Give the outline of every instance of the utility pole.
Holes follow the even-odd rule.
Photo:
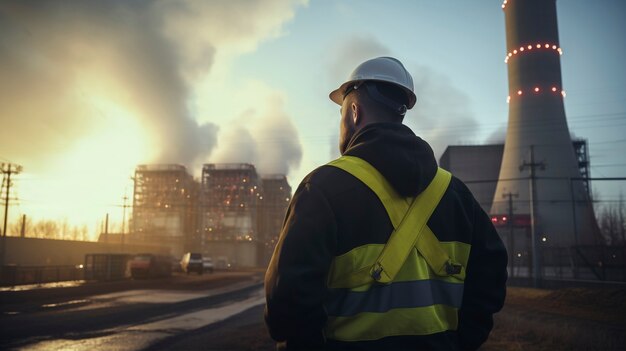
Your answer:
[[[126,194],[125,194],[123,198],[123,211],[121,237],[121,244],[122,252],[124,252],[125,236],[126,210],[128,206],[127,203],[128,198]]]
[[[622,245],[626,245],[626,236],[624,232],[624,210],[622,207],[624,204],[624,198],[620,192],[619,197],[619,231],[620,235],[622,238]]]
[[[530,145],[530,162],[523,161],[519,168],[521,172],[527,168],[530,170],[529,183],[530,209],[531,231],[532,266],[533,286],[536,288],[540,287],[540,281],[541,279],[540,274],[541,270],[540,255],[537,239],[537,228],[535,215],[536,209],[535,210],[536,192],[536,186],[535,182],[536,176],[535,170],[538,168],[544,171],[546,166],[544,162],[535,162],[534,155],[534,145]]]
[[[508,197],[508,219],[507,223],[509,228],[509,260],[511,268],[511,275],[515,277],[514,252],[514,231],[513,208],[513,197],[517,198],[519,195],[516,193],[509,192],[502,195],[503,199]]]
[[[107,213],[106,212],[105,223],[104,233],[105,237],[105,243],[109,244],[108,243],[108,232],[109,214]]]
[[[8,216],[9,201],[10,189],[12,185],[11,180],[11,174],[19,174],[22,170],[22,166],[10,163],[0,163],[0,173],[6,174],[6,187],[4,217],[3,228],[1,240],[0,257],[0,278],[2,277],[2,273],[5,262],[6,244],[6,236]]]
[[[21,227],[20,236],[21,238],[25,238],[26,215],[24,214],[23,213],[22,219],[22,223]]]

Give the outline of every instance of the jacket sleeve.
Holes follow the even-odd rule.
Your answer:
[[[506,292],[507,268],[507,255],[506,250],[490,219],[474,200],[474,230],[471,251],[468,263],[465,283],[463,300],[459,315],[459,326],[458,330],[460,343],[463,350],[475,350],[486,340],[493,326],[493,315],[501,309],[504,303]]]
[[[288,349],[314,348],[323,346],[325,342],[323,330],[327,317],[323,304],[327,291],[326,280],[336,244],[336,226],[333,213],[321,191],[309,183],[303,183],[297,190],[288,209],[285,221],[276,247],[265,277],[266,304],[265,311],[265,320],[272,338],[280,343],[286,341]]]

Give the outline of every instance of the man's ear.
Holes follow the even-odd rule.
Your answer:
[[[361,109],[359,105],[358,105],[354,102],[352,102],[351,106],[351,110],[353,122],[354,125],[356,125],[360,122],[362,118],[361,113]]]

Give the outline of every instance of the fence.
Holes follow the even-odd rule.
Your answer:
[[[69,265],[49,266],[29,266],[7,265],[3,267],[2,274],[0,281],[0,285],[5,286],[9,286],[31,284],[37,284],[64,281],[80,280],[84,279],[84,269],[80,266]]]
[[[132,255],[122,254],[87,254],[85,257],[85,265],[79,265],[32,266],[5,265],[2,270],[2,275],[0,278],[0,286],[10,286],[32,284],[39,284],[64,281],[85,280],[115,280],[124,279],[130,277],[129,265],[129,261]]]
[[[130,272],[129,263],[133,255],[121,254],[89,254],[85,256],[84,274],[85,280],[116,280],[130,277]]]

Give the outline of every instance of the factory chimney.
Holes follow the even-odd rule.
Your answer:
[[[593,244],[598,237],[598,230],[589,196],[580,180],[571,180],[581,176],[566,119],[563,102],[566,95],[562,85],[560,59],[563,51],[559,43],[555,0],[505,0],[502,6],[505,16],[507,53],[504,60],[508,67],[509,113],[507,133],[499,178],[491,211],[492,215],[509,213],[507,194],[516,193],[515,216],[528,219],[529,233],[527,247],[570,247],[577,244]],[[522,236],[518,228],[518,244]]]

